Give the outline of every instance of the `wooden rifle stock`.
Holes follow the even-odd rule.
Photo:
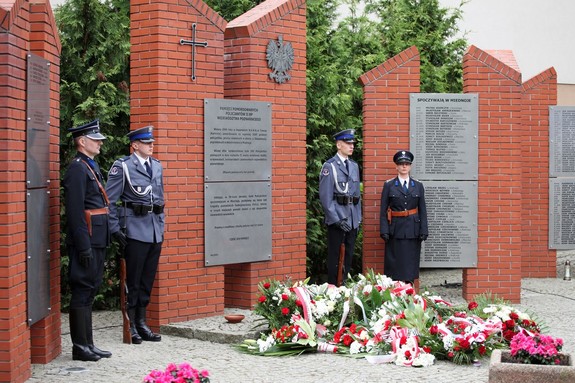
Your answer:
[[[132,343],[131,339],[130,324],[130,319],[127,310],[128,289],[126,282],[126,262],[123,256],[119,258],[120,280],[120,305],[122,314],[123,324],[123,343],[130,344]]]

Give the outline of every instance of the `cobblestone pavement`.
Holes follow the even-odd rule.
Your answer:
[[[423,368],[413,368],[390,365],[373,365],[362,359],[316,353],[293,357],[264,357],[242,354],[233,349],[230,344],[219,343],[222,337],[241,339],[253,332],[254,316],[247,310],[230,309],[225,312],[243,312],[247,317],[241,324],[227,324],[222,316],[208,318],[162,327],[162,341],[158,343],[145,342],[140,345],[127,345],[122,343],[121,322],[121,312],[96,312],[94,318],[94,338],[98,347],[113,352],[113,357],[95,362],[72,361],[71,345],[66,314],[62,316],[62,354],[47,365],[33,364],[32,376],[26,383],[79,382],[107,382],[138,383],[153,369],[164,369],[168,363],[188,362],[195,368],[209,370],[211,383],[251,382],[272,383],[349,383],[484,383],[488,382],[489,360],[484,358],[479,366],[458,366],[452,363],[437,361],[434,366]],[[575,353],[575,341],[572,336],[575,325],[575,280],[563,281],[565,259],[575,260],[575,252],[558,252],[558,277],[543,279],[523,279],[520,309],[527,311],[548,326],[547,333],[565,339],[564,352]],[[463,303],[460,284],[462,279],[461,270],[429,269],[422,271],[421,284],[438,293],[452,303]]]

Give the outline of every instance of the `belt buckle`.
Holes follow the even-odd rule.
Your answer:
[[[149,205],[149,209],[144,210],[149,214],[153,212],[153,205]],[[146,205],[145,205],[146,207],[148,206]]]

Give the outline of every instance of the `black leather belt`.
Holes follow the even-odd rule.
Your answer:
[[[163,213],[164,209],[164,205],[148,205],[131,202],[126,202],[124,206],[133,210],[135,215],[145,215],[150,213],[159,214]]]
[[[356,205],[359,203],[360,198],[355,196],[343,195],[334,195],[334,199],[341,205],[347,205],[351,204]]]

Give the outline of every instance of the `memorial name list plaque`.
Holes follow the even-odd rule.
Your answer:
[[[551,106],[549,109],[549,129],[550,177],[575,177],[575,107],[571,106]]]
[[[412,172],[418,179],[451,180],[477,180],[478,176],[478,94],[441,94],[415,93],[410,95],[410,149],[415,157]]]
[[[438,181],[426,181],[424,185],[425,189],[429,229],[429,237],[422,245],[420,267],[442,267],[465,268],[477,266],[477,200],[478,186],[476,182]]]
[[[552,249],[566,250],[575,249],[575,177],[563,177],[559,178],[550,178],[549,207],[549,248]]]

